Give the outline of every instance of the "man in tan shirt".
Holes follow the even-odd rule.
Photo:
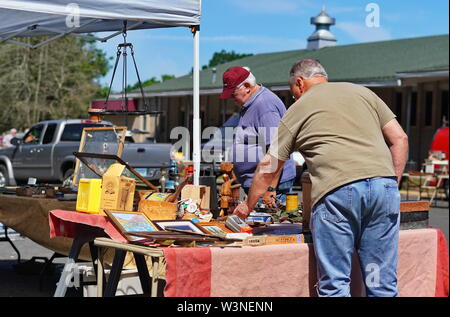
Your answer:
[[[368,296],[398,296],[396,276],[400,197],[398,186],[405,165],[408,147],[407,136],[386,104],[370,90],[364,87],[348,83],[328,83],[326,71],[318,61],[306,58],[293,65],[290,74],[290,89],[296,101],[283,116],[268,153],[260,163],[255,174],[247,201],[238,206],[234,213],[242,218],[246,218],[273,178],[292,152],[298,150],[304,157],[310,174],[312,185],[312,219],[311,223],[314,247],[318,266],[318,296],[350,296],[350,278],[352,253],[357,250]]]

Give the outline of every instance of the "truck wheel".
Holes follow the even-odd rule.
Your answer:
[[[69,187],[72,185],[72,178],[74,173],[74,169],[72,168],[71,168],[64,172],[63,181],[63,186],[66,187],[66,186]]]
[[[0,166],[0,188],[2,188],[9,185],[9,177],[8,172],[5,166],[1,165]]]

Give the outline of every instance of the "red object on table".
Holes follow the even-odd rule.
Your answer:
[[[111,239],[122,242],[128,242],[114,226],[107,217],[103,216],[84,213],[74,211],[60,210],[53,210],[49,212],[50,238],[59,237],[64,237],[75,238],[77,231],[77,224],[82,224],[103,229],[104,231]]]

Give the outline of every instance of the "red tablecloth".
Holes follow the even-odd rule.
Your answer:
[[[64,237],[75,238],[77,231],[77,224],[82,224],[103,229],[104,231],[111,239],[122,242],[127,242],[127,241],[108,219],[107,217],[103,216],[78,212],[63,210],[51,210],[49,213],[50,237]]]
[[[317,282],[313,244],[297,244],[295,245],[272,245],[256,247],[230,248],[168,248],[164,250],[166,262],[166,287],[164,293],[166,297],[200,296],[225,297],[274,297],[315,296],[314,284]],[[405,297],[417,297],[448,296],[449,290],[448,248],[443,233],[437,229],[418,229],[400,231],[399,248],[398,279],[399,295]],[[353,296],[365,296],[359,265],[354,265],[355,269],[352,274],[351,292]]]

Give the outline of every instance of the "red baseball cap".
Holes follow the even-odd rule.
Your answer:
[[[224,72],[223,77],[223,92],[218,96],[222,99],[227,99],[231,97],[235,90],[237,86],[238,86],[247,79],[250,74],[249,71],[242,67],[231,67]]]

